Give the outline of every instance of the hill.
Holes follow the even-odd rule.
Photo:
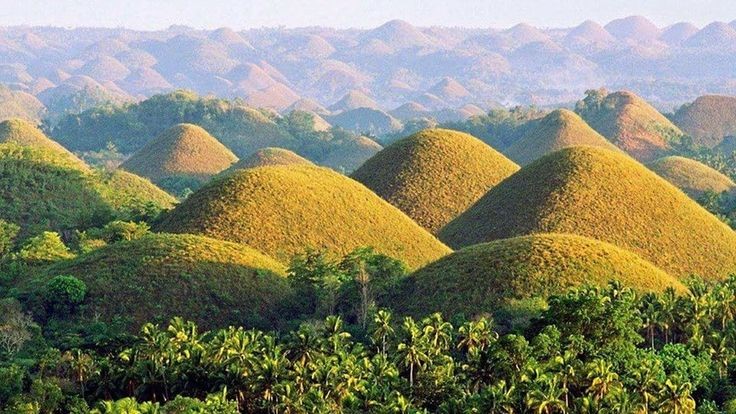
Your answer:
[[[30,119],[36,121],[40,121],[45,114],[45,106],[35,96],[25,92],[19,91],[15,91],[3,85],[0,85],[0,121],[19,117],[25,119]]]
[[[47,149],[52,151],[69,160],[79,168],[86,171],[88,168],[85,163],[61,145],[47,137],[43,132],[34,125],[27,121],[17,118],[4,121],[0,124],[0,143],[14,143],[20,145]]]
[[[736,97],[711,95],[698,97],[693,103],[684,105],[677,110],[673,117],[674,123],[693,138],[694,144],[711,148],[715,147],[722,142],[724,137],[736,134]]]
[[[123,318],[129,331],[134,332],[145,322],[163,323],[176,315],[210,328],[243,325],[251,327],[274,327],[283,316],[280,311],[289,295],[289,287],[284,277],[285,270],[282,265],[246,246],[193,235],[152,234],[136,240],[112,244],[72,260],[55,265],[46,271],[46,276],[69,275],[82,279],[88,286],[88,294],[84,307],[105,321]]]
[[[694,160],[678,156],[672,156],[659,159],[647,165],[648,167],[663,178],[686,193],[692,198],[698,200],[706,191],[712,191],[718,193],[729,191],[736,189],[736,184],[730,178],[718,171],[706,165]]]
[[[271,166],[237,171],[226,177],[213,181],[193,194],[163,218],[157,229],[164,232],[200,234],[246,244],[285,263],[308,247],[325,248],[337,254],[347,253],[360,246],[372,246],[379,252],[403,260],[412,267],[420,266],[449,253],[449,249],[405,215],[359,183],[329,169],[303,165]]]
[[[552,112],[540,120],[534,121],[536,125],[504,152],[507,156],[521,165],[525,165],[545,155],[564,148],[582,145],[595,146],[618,151],[618,148],[609,142],[601,135],[593,129],[574,112],[564,109],[560,109]]]
[[[351,172],[358,168],[374,155],[383,149],[381,145],[369,138],[364,136],[358,136],[344,139],[342,144],[328,153],[325,157],[320,160],[320,164],[341,172]]]
[[[266,166],[279,165],[305,164],[313,166],[312,162],[287,149],[269,147],[258,150],[250,156],[240,160],[228,168],[224,173],[229,173],[236,170]]]
[[[572,287],[587,284],[605,286],[612,280],[620,281],[624,285],[640,291],[653,291],[660,292],[671,286],[682,292],[686,289],[679,281],[635,254],[607,243],[584,237],[566,234],[535,234],[480,244],[461,249],[417,271],[404,280],[396,295],[395,309],[402,313],[423,316],[433,312],[441,312],[447,317],[461,313],[469,316],[496,311],[516,301],[538,297],[544,298]]]
[[[435,232],[469,207],[491,188],[518,170],[518,166],[475,137],[464,133],[441,129],[427,129],[393,143],[374,156],[353,173],[352,177],[401,210],[430,232]]]
[[[660,36],[660,29],[653,23],[644,17],[640,16],[631,16],[619,19],[612,21],[605,26],[605,29],[614,36],[619,39],[637,41],[653,40]]]
[[[641,161],[650,161],[668,154],[672,143],[679,141],[684,133],[653,107],[645,101],[631,92],[623,91],[608,94],[604,89],[590,93],[583,101],[578,102],[576,110],[589,125],[626,152]]]
[[[338,101],[328,108],[331,111],[335,112],[348,111],[363,108],[368,108],[378,110],[380,110],[379,105],[371,98],[361,91],[351,90]]]
[[[121,168],[148,178],[157,183],[163,183],[168,179],[182,177],[203,182],[232,165],[238,159],[234,154],[202,128],[191,124],[178,124],[165,131],[147,144],[122,164]]]
[[[535,233],[571,233],[598,239],[631,251],[676,277],[682,277],[694,274],[713,279],[725,277],[736,269],[736,233],[672,185],[626,155],[594,147],[575,147],[561,150],[537,160],[492,189],[472,207],[441,230],[440,238],[451,246],[457,248],[494,240]]]
[[[119,169],[111,172],[95,172],[95,179],[99,193],[104,201],[113,209],[127,219],[137,219],[149,216],[158,212],[173,208],[176,202],[175,198],[155,185],[149,180]]]

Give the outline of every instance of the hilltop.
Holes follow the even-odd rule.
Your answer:
[[[226,170],[225,173],[228,173],[237,170],[264,166],[302,164],[312,165],[312,162],[287,149],[268,147],[257,150],[249,157],[241,159]]]
[[[391,144],[369,160],[353,173],[352,177],[401,210],[429,231],[436,232],[448,222],[464,211],[491,188],[518,170],[517,165],[478,139],[465,133],[441,129],[427,129]]]
[[[282,265],[246,246],[193,235],[152,234],[136,240],[112,244],[69,261],[54,265],[45,272],[46,276],[69,275],[79,278],[87,284],[88,295],[84,306],[105,321],[123,318],[129,331],[134,333],[145,322],[164,322],[177,315],[210,328],[237,325],[266,328],[275,326],[283,317],[280,313],[289,297],[289,287],[284,277],[285,270]]]
[[[417,271],[404,280],[396,295],[394,306],[398,312],[421,316],[434,312],[441,312],[447,317],[461,313],[469,316],[496,311],[521,300],[547,296],[564,291],[569,288],[586,284],[604,286],[614,279],[641,292],[652,291],[660,292],[671,286],[681,292],[687,290],[679,281],[635,254],[610,244],[584,237],[566,234],[535,234],[480,244],[461,249]]]
[[[191,124],[178,124],[164,132],[147,144],[122,164],[121,168],[148,178],[157,183],[163,183],[167,180],[182,178],[203,182],[232,165],[238,159],[234,154],[202,128]]]
[[[0,125],[0,143],[14,143],[19,145],[47,149],[56,153],[69,160],[79,168],[86,171],[88,168],[85,163],[61,145],[47,137],[38,127],[25,120],[17,119],[4,120]]]
[[[535,125],[520,139],[505,151],[507,156],[521,165],[525,165],[545,155],[564,148],[583,145],[592,146],[618,151],[618,148],[609,142],[601,135],[593,129],[581,118],[573,112],[565,109],[560,109],[552,112],[538,121],[532,121]]]
[[[601,90],[589,92],[587,97],[577,105],[576,110],[589,125],[620,148],[640,161],[650,161],[667,154],[671,148],[671,144],[678,142],[684,133],[648,103],[633,93],[625,91],[611,93]]]
[[[326,168],[303,165],[271,166],[237,171],[223,178],[215,180],[197,191],[164,217],[156,229],[166,232],[199,234],[246,244],[285,263],[308,247],[327,249],[338,254],[345,254],[360,246],[373,246],[378,252],[400,259],[415,268],[449,253],[449,249],[397,209],[381,199],[359,183]]]
[[[684,105],[677,110],[673,117],[674,123],[693,138],[693,144],[710,148],[718,146],[726,136],[736,135],[736,97],[726,96],[706,95],[698,98],[692,103]]]
[[[323,158],[318,162],[322,165],[327,166],[337,171],[345,172],[349,172],[353,171],[365,163],[365,162],[383,149],[381,145],[369,138],[364,136],[360,136],[343,140],[343,144],[331,151]]]
[[[105,202],[124,217],[130,219],[148,216],[157,212],[173,208],[177,200],[171,195],[158,187],[149,180],[131,173],[119,169],[111,172],[102,171],[94,173],[98,191]]]
[[[537,160],[492,189],[473,206],[441,230],[440,239],[457,248],[494,240],[535,233],[571,233],[598,239],[631,251],[676,277],[685,277],[693,273],[706,278],[722,278],[736,270],[736,233],[669,183],[626,155],[594,147],[576,147],[561,150]]]
[[[678,156],[670,156],[654,161],[647,166],[660,176],[668,181],[686,193],[692,198],[697,200],[706,192],[711,191],[716,193],[729,192],[736,189],[736,184],[728,177],[716,170],[706,165],[694,160]]]

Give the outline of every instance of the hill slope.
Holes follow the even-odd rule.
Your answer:
[[[237,171],[226,177],[215,180],[196,192],[163,218],[157,229],[165,232],[201,234],[225,240],[244,243],[286,263],[296,254],[309,247],[328,249],[336,253],[346,253],[360,246],[371,246],[380,252],[403,260],[414,268],[447,254],[450,250],[398,210],[371,192],[361,184],[329,169],[303,165],[286,166],[271,166]]]
[[[518,166],[475,137],[464,133],[441,129],[427,129],[391,144],[369,160],[353,173],[352,177],[404,212],[422,226],[432,232],[436,232],[448,222],[464,211],[491,188],[518,170]]]
[[[659,159],[647,165],[649,168],[694,199],[698,199],[704,193],[708,191],[719,193],[736,189],[736,184],[728,177],[716,170],[706,165],[694,160],[678,156],[671,156]]]
[[[707,278],[721,278],[736,270],[736,233],[666,181],[625,155],[593,147],[574,147],[555,152],[534,162],[492,189],[472,207],[442,229],[439,237],[451,246],[457,247],[533,233],[572,233],[608,242],[633,252],[678,278],[694,273]]]
[[[303,164],[312,165],[312,162],[300,156],[292,151],[285,149],[272,147],[268,147],[258,150],[248,157],[240,160],[225,171],[229,173],[229,172],[241,169],[251,168],[274,165],[282,165]]]
[[[583,119],[573,112],[565,109],[560,109],[552,112],[537,122],[535,127],[530,130],[518,141],[513,144],[506,152],[509,157],[521,165],[525,165],[545,155],[564,148],[582,145],[595,146],[613,150],[619,149],[609,142],[601,135],[585,123]]]
[[[617,280],[625,285],[641,291],[661,291],[671,286],[682,292],[686,289],[679,281],[633,253],[603,242],[581,236],[558,234],[537,234],[500,240],[468,247],[455,252],[415,272],[404,281],[398,292],[395,307],[399,311],[415,315],[424,315],[438,311],[449,317],[458,313],[464,313],[468,316],[495,311],[512,301],[536,297],[546,297],[571,287],[587,284],[605,286],[610,280]]]
[[[47,137],[43,132],[34,125],[27,121],[19,119],[11,119],[0,123],[0,143],[14,143],[20,145],[47,149],[55,152],[72,161],[82,170],[89,170],[85,163],[61,145]]]
[[[147,144],[121,165],[121,168],[151,179],[152,181],[157,182],[174,177],[181,176],[203,181],[208,179],[227,168],[238,159],[234,154],[202,128],[191,124],[178,124],[162,133]]]
[[[175,316],[181,316],[209,328],[222,327],[232,324],[261,327],[273,327],[280,318],[279,311],[289,294],[289,288],[285,279],[283,266],[249,247],[199,236],[152,234],[133,241],[116,243],[52,267],[46,272],[48,276],[70,275],[83,279],[89,290],[85,305],[91,311],[99,314],[104,321],[122,316],[133,333],[145,322],[165,322]]]
[[[690,104],[684,105],[674,113],[674,121],[680,128],[691,136],[695,144],[713,148],[722,142],[724,137],[736,134],[736,97],[708,95],[700,97]]]
[[[587,98],[578,105],[577,111],[589,125],[626,152],[641,161],[651,161],[667,154],[671,147],[671,143],[677,141],[684,134],[665,117],[645,101],[631,92],[622,91],[603,95],[597,95],[596,99]]]
[[[159,211],[172,209],[177,200],[172,196],[158,187],[147,179],[122,170],[116,170],[112,172],[98,172],[94,174],[98,185],[98,191],[105,202],[125,217],[133,218],[146,217]]]

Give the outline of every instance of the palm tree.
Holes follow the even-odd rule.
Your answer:
[[[645,330],[650,343],[651,349],[655,349],[655,335],[660,317],[660,303],[656,294],[649,292],[642,297],[642,307],[641,314]]]
[[[500,381],[482,391],[481,395],[483,399],[483,404],[484,412],[491,414],[514,414],[516,411],[515,399],[516,389],[515,385],[507,385],[506,381],[500,379]]]
[[[423,334],[432,346],[432,350],[437,353],[442,353],[443,350],[449,349],[452,340],[453,326],[448,322],[444,321],[440,313],[433,313],[432,315],[422,320]]]
[[[662,413],[679,414],[691,414],[695,412],[696,402],[691,396],[691,384],[688,382],[680,382],[678,378],[671,379],[667,379],[663,385],[659,398],[660,402],[658,408]]]
[[[527,408],[538,414],[567,413],[567,408],[564,402],[560,398],[563,392],[558,385],[558,380],[552,376],[552,378],[534,382],[533,389],[528,392],[525,401]]]
[[[427,347],[422,333],[412,318],[406,317],[402,325],[404,333],[404,339],[397,347],[399,363],[409,370],[410,387],[413,388],[414,384],[414,378],[415,368],[421,368],[424,364],[429,362],[430,358],[427,351]]]
[[[596,401],[599,401],[614,388],[619,385],[618,374],[612,370],[612,365],[604,360],[598,359],[588,365],[588,370],[587,379],[591,381],[587,391],[593,395]]]
[[[376,312],[373,319],[374,330],[371,334],[371,338],[375,344],[379,344],[379,351],[381,355],[386,356],[387,348],[387,339],[395,332],[391,324],[391,312],[381,309]]]
[[[457,348],[463,350],[469,354],[478,351],[484,351],[490,343],[499,337],[493,330],[493,320],[486,318],[482,318],[475,321],[470,321],[465,323],[457,330],[460,335],[460,340],[458,341]]]

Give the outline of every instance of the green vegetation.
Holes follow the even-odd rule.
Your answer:
[[[354,172],[351,177],[365,185],[381,197],[401,210],[423,227],[434,233],[469,207],[491,188],[518,170],[518,166],[480,140],[464,133],[441,129],[429,129],[400,140],[387,147]]]
[[[175,198],[146,179],[122,170],[94,172],[97,185],[97,189],[103,200],[117,212],[116,217],[127,220],[140,220],[151,221],[163,211],[171,209],[176,203]]]
[[[0,143],[12,143],[23,146],[46,149],[59,155],[69,160],[80,169],[87,170],[88,168],[85,164],[69,151],[56,142],[50,139],[39,129],[34,125],[26,121],[19,119],[12,119],[0,123]]]
[[[673,146],[677,146],[683,138],[683,133],[664,116],[641,98],[630,92],[624,91],[609,93],[604,89],[586,91],[586,98],[577,103],[575,110],[589,125],[626,152],[641,161],[650,161],[669,154]]]
[[[647,165],[649,168],[697,201],[707,192],[721,193],[736,190],[736,183],[728,177],[721,173],[697,161],[683,157],[677,156],[672,156],[659,159]]]
[[[519,107],[518,106],[509,110],[505,109],[496,109],[492,110],[486,115],[474,116],[466,121],[447,123],[440,127],[455,130],[462,131],[479,138],[492,147],[503,152],[530,131],[534,127],[534,122],[530,122],[544,117],[546,112],[534,107]]]
[[[257,327],[272,327],[288,316],[289,287],[284,276],[285,268],[273,260],[245,246],[199,236],[183,235],[150,234],[130,241],[121,241],[96,250],[69,261],[58,262],[43,272],[31,285],[38,286],[39,293],[58,275],[74,276],[87,285],[86,298],[75,316],[85,320],[95,315],[95,320],[124,325],[125,329],[134,332],[147,321],[165,321],[176,315],[181,315],[208,327],[220,327],[234,324]],[[51,313],[48,317],[53,318],[59,315]]]
[[[570,233],[605,241],[637,254],[672,275],[681,278],[693,274],[716,278],[724,277],[736,270],[736,234],[725,225],[673,186],[626,155],[594,147],[575,147],[558,151],[534,162],[492,189],[472,207],[442,229],[439,235],[443,241],[456,248],[515,236],[538,233]]]
[[[193,194],[163,218],[155,229],[166,232],[200,234],[220,239],[243,243],[285,263],[294,255],[308,247],[330,250],[342,255],[360,246],[373,246],[377,252],[401,259],[414,268],[427,263],[449,253],[449,249],[396,208],[381,199],[359,183],[329,169],[304,165],[270,166],[237,171],[227,176],[213,181]]]
[[[641,292],[653,291],[661,292],[668,288],[674,288],[681,293],[685,291],[684,286],[676,279],[634,254],[604,242],[578,236],[558,234],[534,234],[475,245],[457,251],[413,273],[394,294],[393,307],[403,313],[424,316],[439,311],[446,315],[464,314],[468,316],[497,312],[507,308],[513,308],[525,300],[542,298],[565,291],[569,288],[584,285],[606,286],[610,280],[616,280],[623,285]]]
[[[149,142],[121,165],[121,168],[145,177],[166,188],[166,184],[177,178],[189,179],[201,185],[215,175],[229,167],[238,160],[234,154],[202,128],[191,124],[178,124],[165,131],[157,137]]]
[[[75,256],[62,241],[58,233],[46,231],[37,236],[31,237],[20,250],[18,253],[18,257],[25,262],[30,263],[51,263],[60,260],[69,259]]]
[[[564,148],[583,145],[595,146],[613,150],[619,149],[609,142],[601,135],[589,126],[574,112],[564,109],[560,109],[552,112],[540,120],[531,122],[534,126],[528,132],[505,151],[509,158],[522,165],[526,165],[543,156]]]
[[[489,317],[449,321],[437,313],[420,320],[396,317],[384,309],[371,312],[368,327],[352,332],[337,315],[305,324],[282,334],[233,327],[202,333],[196,324],[175,318],[165,327],[147,324],[131,342],[92,349],[44,349],[25,340],[0,371],[0,401],[6,413],[30,412],[119,413],[304,413],[529,413],[728,413],[735,402],[736,388],[732,379],[736,365],[734,307],[736,300],[736,280],[732,278],[712,287],[695,280],[689,287],[690,294],[678,297],[672,288],[660,293],[640,294],[617,283],[602,287],[582,287],[549,297],[547,306],[527,329],[511,332],[500,330]],[[20,332],[30,327],[22,321],[3,332]],[[5,327],[8,314],[18,315],[18,311],[0,314]]]

